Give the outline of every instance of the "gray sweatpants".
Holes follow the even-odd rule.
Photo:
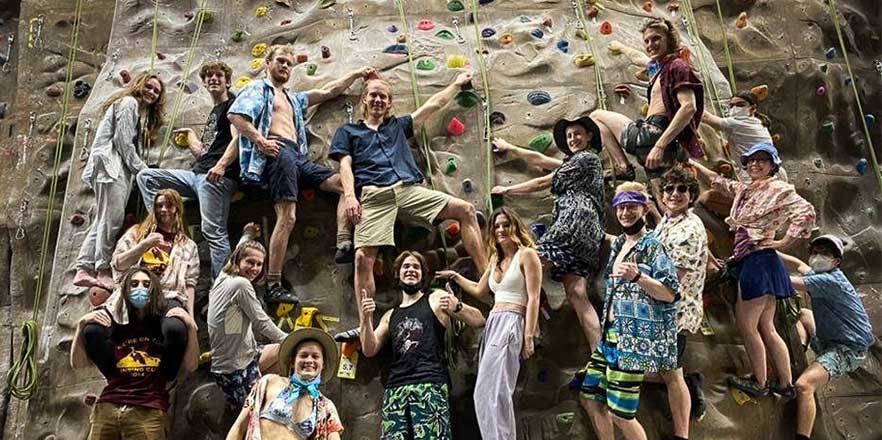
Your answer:
[[[520,366],[520,355],[522,351],[525,320],[523,315],[509,311],[495,311],[490,313],[485,325],[481,345],[477,379],[474,395],[476,413],[481,435],[484,440],[505,440],[516,439],[516,423],[513,398]]]
[[[81,246],[76,263],[77,269],[83,269],[88,271],[105,270],[110,270],[110,264],[116,244],[116,239],[124,222],[125,209],[129,194],[132,188],[132,179],[124,173],[126,177],[121,177],[114,181],[106,183],[98,182],[93,183],[96,200],[96,206],[92,219],[89,231]]]

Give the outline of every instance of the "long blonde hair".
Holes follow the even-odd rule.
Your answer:
[[[525,225],[523,221],[520,217],[513,209],[503,206],[494,211],[491,215],[487,223],[487,248],[489,252],[490,261],[496,261],[496,265],[501,268],[501,264],[502,258],[498,257],[503,254],[503,250],[496,240],[494,232],[495,226],[495,220],[501,215],[505,215],[509,221],[508,234],[515,243],[520,247],[535,248],[535,242],[531,232]]]
[[[165,84],[156,72],[144,72],[135,77],[126,88],[115,93],[102,105],[101,111],[104,113],[117,101],[123,97],[130,96],[136,99],[140,104],[143,103],[143,92],[149,79],[154,79],[159,82],[161,86],[159,95],[157,99],[154,103],[147,106],[147,121],[145,129],[150,141],[157,140],[160,125],[162,124],[165,93]]]
[[[154,209],[150,211],[145,219],[140,223],[134,226],[135,230],[135,241],[139,242],[151,233],[156,231],[157,225],[155,214],[155,209],[156,203],[160,196],[164,196],[173,203],[176,209],[176,217],[174,221],[176,232],[175,242],[181,241],[186,237],[190,237],[184,219],[184,211],[183,200],[181,196],[176,190],[170,189],[163,189],[158,191],[154,197],[153,202]]]

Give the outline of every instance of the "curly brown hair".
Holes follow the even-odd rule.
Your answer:
[[[199,75],[201,80],[205,81],[207,76],[212,73],[220,72],[224,74],[228,87],[230,87],[232,72],[231,67],[224,62],[219,60],[217,61],[210,61],[206,62],[201,66]]]

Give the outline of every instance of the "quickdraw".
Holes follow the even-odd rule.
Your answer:
[[[8,35],[7,44],[6,58],[3,62],[2,67],[0,67],[0,71],[7,73],[11,71],[11,62],[13,54],[15,36],[14,32]]]
[[[117,65],[120,55],[119,49],[118,48],[113,51],[110,57],[111,64],[109,69],[105,77],[105,81],[111,81],[114,75],[114,71]]]
[[[348,100],[344,105],[344,110],[346,111],[347,115],[347,119],[350,124],[354,123],[353,114],[353,106]]]
[[[19,207],[19,214],[17,224],[17,228],[15,236],[15,239],[20,240],[24,239],[26,231],[24,227],[26,220],[30,216],[28,212],[29,204],[29,200],[25,198],[21,200]]]
[[[355,30],[355,19],[353,10],[347,6],[347,11],[349,22],[349,41],[357,41],[358,37]]]
[[[83,131],[82,144],[79,157],[80,162],[87,162],[90,153],[91,147],[89,142],[89,138],[90,134],[92,121],[91,119],[87,119],[84,123]]]
[[[453,26],[454,26],[456,37],[456,41],[460,44],[464,44],[466,41],[463,36],[460,30],[459,25],[459,20],[457,17],[453,17],[451,21]]]
[[[43,44],[42,33],[45,15],[41,14],[36,17],[31,19],[29,23],[28,48],[43,48]]]

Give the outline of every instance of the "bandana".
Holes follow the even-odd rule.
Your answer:
[[[646,197],[643,193],[634,191],[626,191],[615,195],[612,204],[614,208],[622,204],[627,203],[632,203],[641,205],[645,206],[649,203]]]

